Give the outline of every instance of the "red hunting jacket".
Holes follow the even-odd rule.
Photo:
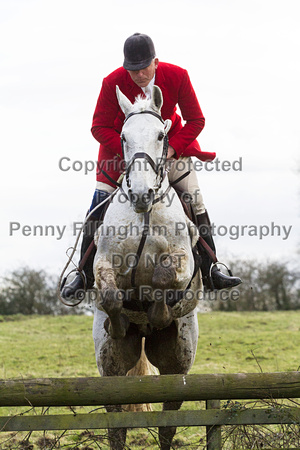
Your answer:
[[[159,62],[155,77],[155,85],[160,87],[163,97],[163,103],[161,114],[164,120],[171,119],[172,125],[168,133],[170,145],[174,148],[177,157],[184,156],[194,156],[203,161],[215,159],[215,153],[202,152],[196,138],[203,129],[205,122],[200,106],[186,70],[171,64]],[[126,70],[122,67],[114,71],[104,79],[94,114],[91,132],[100,145],[98,160],[97,180],[114,186],[99,169],[104,169],[112,179],[117,180],[122,171],[120,164],[123,158],[120,140],[120,135],[125,117],[119,106],[116,94],[116,84],[133,104],[137,95],[144,95],[142,89],[135,84]],[[178,105],[185,123],[183,127],[180,116],[176,112],[176,105]]]

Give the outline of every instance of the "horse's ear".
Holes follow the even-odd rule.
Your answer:
[[[169,119],[166,119],[164,123],[164,125],[165,133],[167,134],[171,127],[172,123],[173,122]]]
[[[152,109],[157,112],[160,113],[161,108],[163,103],[163,98],[162,93],[159,87],[155,85],[154,84],[152,92],[151,105]]]
[[[133,106],[129,99],[121,92],[118,85],[116,85],[116,93],[118,101],[119,104],[125,116],[126,117],[130,112]]]

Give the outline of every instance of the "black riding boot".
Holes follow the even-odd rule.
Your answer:
[[[238,285],[243,282],[239,277],[235,277],[226,275],[221,272],[216,265],[212,267],[211,274],[210,278],[210,270],[211,266],[217,259],[214,261],[213,257],[216,253],[215,247],[211,232],[211,226],[209,218],[207,212],[205,212],[196,216],[197,220],[197,224],[199,231],[200,235],[208,246],[212,251],[214,255],[209,254],[209,253],[201,243],[201,240],[198,241],[197,246],[200,255],[202,260],[201,268],[202,276],[203,283],[206,290],[215,290],[228,289]]]
[[[103,219],[107,206],[107,201],[104,205],[100,206],[84,225],[82,242],[81,246],[79,268],[80,266],[81,271],[77,271],[74,279],[68,284],[64,286],[61,292],[61,296],[66,300],[73,299],[80,299],[84,295],[84,291],[93,287],[94,283],[93,264],[96,251],[96,246],[92,244],[94,240],[94,236],[97,229]],[[107,198],[110,194],[104,191],[96,190],[94,196],[90,211]]]

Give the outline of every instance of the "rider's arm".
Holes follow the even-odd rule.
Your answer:
[[[115,129],[117,117],[120,115],[120,109],[117,101],[116,94],[112,89],[108,82],[104,79],[93,117],[93,121],[91,130],[92,134],[97,141],[103,145],[110,148],[114,153],[119,154],[121,153],[120,135]]]
[[[175,134],[170,138],[169,143],[175,150],[177,157],[184,155],[184,151],[197,137],[204,127],[205,123],[205,119],[204,117],[187,71],[183,71],[183,75],[178,92],[178,105],[181,111],[182,117],[185,122],[184,126]]]

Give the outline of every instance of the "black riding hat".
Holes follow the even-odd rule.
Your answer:
[[[155,56],[155,50],[153,42],[150,37],[144,34],[139,33],[135,33],[126,40],[124,46],[124,60],[123,67],[127,70],[140,70],[145,68],[149,66]]]

